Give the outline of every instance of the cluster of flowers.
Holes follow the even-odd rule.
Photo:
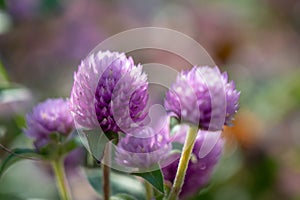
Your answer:
[[[189,163],[186,179],[181,195],[189,195],[204,186],[208,181],[212,170],[219,159],[223,146],[223,139],[219,138],[209,153],[203,157],[198,153],[207,135],[214,131],[222,130],[223,126],[230,124],[238,108],[239,93],[236,89],[233,81],[228,82],[228,77],[226,73],[221,73],[217,67],[194,67],[190,70],[181,72],[174,83],[166,94],[164,106],[168,115],[163,126],[158,129],[147,125],[146,120],[149,109],[148,100],[149,98],[147,76],[142,70],[142,66],[134,64],[133,59],[122,53],[108,51],[104,52],[99,51],[90,55],[82,61],[77,71],[74,75],[74,83],[69,100],[55,99],[44,102],[35,107],[32,113],[27,115],[27,125],[26,134],[34,139],[37,149],[48,143],[50,133],[57,132],[67,136],[74,128],[74,121],[77,128],[94,129],[101,127],[104,134],[116,133],[120,135],[116,150],[115,160],[120,166],[147,169],[160,164],[174,155],[171,151],[173,141],[183,143],[188,130],[187,124],[199,128],[198,134],[193,152],[195,156]],[[173,183],[179,161],[178,157],[162,169],[165,180]],[[180,122],[175,130],[170,130],[170,118],[176,118]]]

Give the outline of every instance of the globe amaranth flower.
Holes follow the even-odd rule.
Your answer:
[[[142,65],[135,66],[131,57],[127,58],[124,53],[112,52],[108,51],[104,52],[99,51],[90,55],[81,62],[77,72],[74,76],[74,83],[71,95],[71,108],[76,124],[86,128],[97,128],[100,124],[101,129],[105,132],[111,131],[115,132],[120,131],[127,132],[131,127],[135,126],[145,118],[146,114],[146,108],[148,97],[148,92],[147,77],[142,71]]]
[[[221,137],[214,143],[211,149],[204,157],[199,154],[201,148],[204,144],[204,141],[207,136],[213,132],[203,130],[199,130],[196,140],[194,148],[193,147],[192,157],[189,162],[185,178],[184,184],[181,191],[180,195],[180,199],[186,199],[191,196],[196,194],[199,190],[207,185],[214,168],[221,156],[224,142]],[[165,180],[170,182],[173,184],[175,178],[180,157],[179,153],[170,155],[176,159],[172,163],[163,168],[162,169]],[[172,140],[180,143],[184,142],[187,132],[189,128],[187,125],[179,125],[181,126],[175,134]]]
[[[27,128],[24,129],[25,134],[29,137],[33,138],[35,140],[34,143],[37,148],[43,147],[45,145],[49,142],[50,138],[49,139],[50,134],[54,133],[58,133],[67,137],[74,128],[73,118],[69,109],[69,101],[62,99],[49,99],[35,106],[32,111],[26,115],[26,120]]]
[[[171,89],[167,92],[165,100],[165,107],[167,112],[171,115],[185,122],[188,122],[198,126],[204,130],[209,130],[214,131],[222,129],[223,125],[230,125],[234,115],[237,111],[239,107],[238,102],[240,93],[236,89],[233,81],[228,82],[228,77],[225,71],[222,75],[217,67],[212,68],[206,66],[204,67],[194,67],[189,71],[184,71],[179,74],[175,83],[171,87]]]
[[[160,161],[167,157],[168,153],[170,152],[172,147],[169,138],[169,130],[168,126],[164,126],[157,134],[154,129],[150,127],[146,127],[135,129],[132,134],[128,134],[124,137],[120,139],[116,149],[116,161],[120,166],[127,167],[134,169],[143,170],[149,170],[153,167],[157,167]]]

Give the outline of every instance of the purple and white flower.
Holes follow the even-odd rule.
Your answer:
[[[194,67],[190,70],[181,72],[177,78],[176,82],[171,87],[169,91],[167,92],[165,100],[165,108],[168,113],[184,122],[192,123],[202,129],[214,131],[222,129],[223,125],[230,125],[234,115],[237,111],[239,107],[238,102],[240,93],[236,89],[233,81],[228,82],[228,76],[225,71],[222,75],[217,67],[212,68],[205,66],[203,67]]]
[[[133,127],[137,127],[139,123],[143,121],[147,114],[146,109],[148,97],[147,87],[148,88],[146,75],[142,71],[142,65],[135,66],[131,57],[127,58],[124,53],[106,51],[104,52],[99,51],[92,54],[82,61],[77,72],[74,76],[74,83],[71,95],[71,109],[76,125],[84,128],[93,129],[100,127],[105,132],[111,131],[116,132],[121,131],[125,133]]]
[[[172,147],[169,138],[169,132],[168,123],[167,125],[157,133],[150,127],[144,127],[136,130],[132,134],[128,134],[124,137],[120,139],[116,149],[116,162],[121,166],[141,170],[150,170],[154,167],[158,167],[161,161],[165,159],[171,150]]]
[[[25,134],[29,137],[35,139],[34,143],[37,148],[39,148],[45,145],[49,142],[49,138],[50,134],[54,133],[58,133],[65,136],[68,136],[74,128],[73,118],[69,109],[69,101],[62,99],[49,99],[35,106],[32,111],[26,115],[26,120],[27,128],[24,129]]]

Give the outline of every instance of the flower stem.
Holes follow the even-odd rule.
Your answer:
[[[108,143],[105,148],[103,159],[102,165],[103,179],[103,194],[104,200],[109,200],[110,194],[110,169],[109,165],[110,161],[110,144]]]
[[[192,151],[194,146],[198,131],[198,128],[194,127],[190,127],[189,131],[186,137],[186,139],[184,144],[182,153],[180,159],[176,175],[171,191],[167,200],[176,200],[178,197],[180,193],[184,182],[185,176],[188,166],[189,161],[191,156]]]
[[[148,181],[145,181],[144,186],[145,184],[146,196],[146,200],[151,200],[153,196],[153,189],[151,185]]]
[[[53,161],[52,162],[52,166],[55,174],[57,187],[58,187],[59,193],[62,200],[71,200],[70,190],[68,185],[64,169],[63,160],[64,159],[57,159]]]

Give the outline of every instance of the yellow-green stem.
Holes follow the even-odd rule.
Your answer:
[[[184,182],[185,176],[188,166],[189,161],[191,156],[192,151],[194,146],[198,131],[198,128],[194,127],[190,127],[189,131],[186,137],[182,152],[179,163],[175,179],[170,193],[167,199],[168,200],[176,200],[178,197],[180,193]]]
[[[56,182],[59,193],[62,200],[71,200],[70,190],[68,185],[64,169],[63,160],[64,159],[58,159],[53,161],[52,162],[52,166],[55,174]]]
[[[153,189],[151,184],[147,181],[145,181],[145,185],[146,195],[146,200],[151,200],[153,196]]]

